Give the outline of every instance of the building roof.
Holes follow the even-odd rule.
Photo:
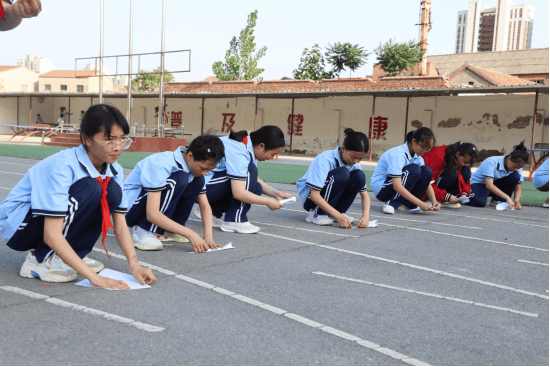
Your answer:
[[[469,64],[465,64],[455,71],[449,76],[449,79],[453,79],[453,78],[466,70],[469,70],[474,73],[481,78],[485,80],[493,86],[504,86],[527,85],[535,85],[536,83],[528,80],[497,72],[495,71],[479,67]]]
[[[0,73],[5,71],[9,71],[8,70],[20,67],[22,67],[21,65],[9,66],[1,66],[0,64]]]
[[[39,76],[41,78],[74,78],[91,77],[96,76],[96,71],[85,70],[81,70],[77,71],[77,73],[75,76],[75,70],[53,70],[51,71],[46,73]]]
[[[433,62],[438,70],[440,75],[449,75],[462,66],[467,63],[478,67],[485,68],[508,75],[529,74],[549,74],[549,48],[542,48],[540,49],[489,52],[466,53],[443,55],[427,56],[427,60]]]

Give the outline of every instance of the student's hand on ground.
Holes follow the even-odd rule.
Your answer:
[[[449,197],[449,201],[447,201],[451,204],[454,204],[459,203],[459,199],[456,196],[452,195]]]
[[[136,279],[143,285],[149,285],[153,284],[156,280],[156,278],[150,269],[142,267],[138,264],[131,266],[131,272],[135,279]]]
[[[422,211],[431,211],[434,209],[432,208],[434,207],[430,206],[424,202],[421,202],[421,204],[419,206]]]
[[[515,202],[510,198],[505,201],[507,202],[509,206],[508,210],[513,209],[511,208],[515,208]]]
[[[288,199],[292,197],[293,196],[285,192],[279,191],[275,191],[275,196],[279,199]]]
[[[367,227],[369,222],[369,217],[367,216],[366,218],[365,216],[360,218],[357,224],[357,228],[365,228]]]
[[[40,0],[18,0],[13,6],[13,10],[23,18],[29,18],[36,17],[40,13],[42,9]]]
[[[439,211],[441,207],[441,204],[439,202],[435,201],[434,201],[432,205],[432,210],[435,211]]]
[[[103,288],[117,289],[126,290],[131,288],[125,282],[108,278],[102,277],[98,275],[97,278],[89,279],[92,284],[96,287]]]
[[[514,209],[519,210],[521,210],[522,207],[519,201],[514,201],[515,206]]]
[[[217,243],[212,239],[205,238],[205,242],[207,247],[210,249],[214,249],[224,247]]]
[[[266,205],[269,209],[273,210],[277,210],[283,207],[283,203],[282,205],[278,200],[274,199],[270,199]]]
[[[348,229],[352,227],[352,224],[347,217],[342,214],[340,214],[336,219],[341,227],[345,229]]]
[[[206,251],[208,248],[206,241],[199,236],[195,235],[190,238],[189,239],[194,251],[197,253],[201,253]]]

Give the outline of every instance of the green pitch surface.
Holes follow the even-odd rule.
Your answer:
[[[267,182],[272,182],[292,184],[304,175],[307,170],[307,166],[298,165],[280,164],[275,161],[268,161],[266,162],[259,162],[258,166],[260,178]],[[10,144],[0,144],[0,156],[36,159],[43,159],[66,148],[50,146],[30,146]],[[542,205],[544,201],[548,198],[548,193],[538,191],[531,182],[524,182],[522,185],[522,196],[521,203],[527,205]],[[139,161],[153,153],[124,152],[118,160],[118,162],[123,168],[133,169]],[[371,190],[370,185],[370,178],[373,172],[371,171],[364,171],[366,175],[368,189]]]

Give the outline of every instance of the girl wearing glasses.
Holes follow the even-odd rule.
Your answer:
[[[127,224],[133,228],[133,237],[136,247],[141,250],[159,250],[163,248],[162,241],[190,242],[195,252],[202,252],[220,247],[213,239],[212,230],[212,211],[206,197],[205,180],[204,176],[215,167],[224,156],[224,147],[220,139],[213,135],[202,135],[194,139],[188,148],[179,147],[173,152],[164,152],[151,155],[139,162],[124,182],[124,191],[131,206],[126,216]],[[194,202],[198,202],[202,214],[204,229],[204,238],[185,226],[193,206]]]
[[[431,149],[435,142],[434,133],[426,126],[407,133],[406,143],[388,150],[381,156],[371,179],[371,186],[378,200],[385,202],[383,213],[392,214],[402,205],[410,209],[419,208],[423,211],[437,211],[440,207],[430,183],[432,175],[432,169],[424,165],[421,155]],[[433,204],[429,205],[419,199],[426,193]]]
[[[304,177],[298,180],[296,184],[301,201],[305,210],[309,211],[309,216],[304,220],[311,223],[319,225],[333,225],[333,217],[342,228],[351,228],[354,218],[346,214],[358,193],[360,193],[362,200],[362,216],[357,224],[357,228],[367,228],[370,209],[370,198],[367,192],[366,177],[359,163],[366,155],[369,149],[369,141],[364,133],[355,131],[350,128],[344,130],[345,137],[342,145],[333,150],[323,152],[312,161]]]
[[[471,174],[470,166],[477,158],[478,150],[474,144],[461,142],[457,142],[448,146],[439,146],[422,155],[426,165],[431,168],[433,172],[432,179],[432,186],[437,200],[443,203],[443,206],[451,208],[460,208],[461,206],[459,198],[466,198],[470,196],[471,188],[470,182]],[[428,197],[425,195],[424,200]]]
[[[130,146],[131,140],[127,136],[129,129],[126,119],[115,107],[102,104],[90,107],[83,118],[80,127],[80,136],[82,144],[78,147],[61,151],[39,162],[31,168],[0,205],[0,238],[11,248],[18,251],[29,251],[20,272],[21,277],[31,278],[35,277],[48,282],[68,282],[76,280],[79,272],[95,286],[116,289],[129,289],[126,283],[102,277],[97,274],[105,267],[102,263],[87,257],[101,234],[103,247],[107,230],[113,226],[110,218],[112,214],[118,242],[128,261],[132,275],[143,284],[152,284],[156,280],[150,269],[143,268],[139,265],[124,215],[127,207],[122,188],[123,169],[116,161],[124,149]]]

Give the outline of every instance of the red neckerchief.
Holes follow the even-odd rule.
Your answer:
[[[0,1],[0,17],[4,22],[6,21],[4,15],[5,15],[5,11],[2,4],[1,0]]]
[[[248,135],[246,135],[242,140],[242,142],[246,147],[248,143]]]
[[[107,177],[103,180],[99,175],[96,179],[100,184],[102,191],[101,199],[100,203],[102,216],[102,244],[107,255],[110,260],[112,260],[105,246],[105,238],[109,228],[113,228],[113,229],[118,237],[118,234],[114,228],[110,218],[110,210],[107,198],[108,193],[107,188],[111,178]]]

